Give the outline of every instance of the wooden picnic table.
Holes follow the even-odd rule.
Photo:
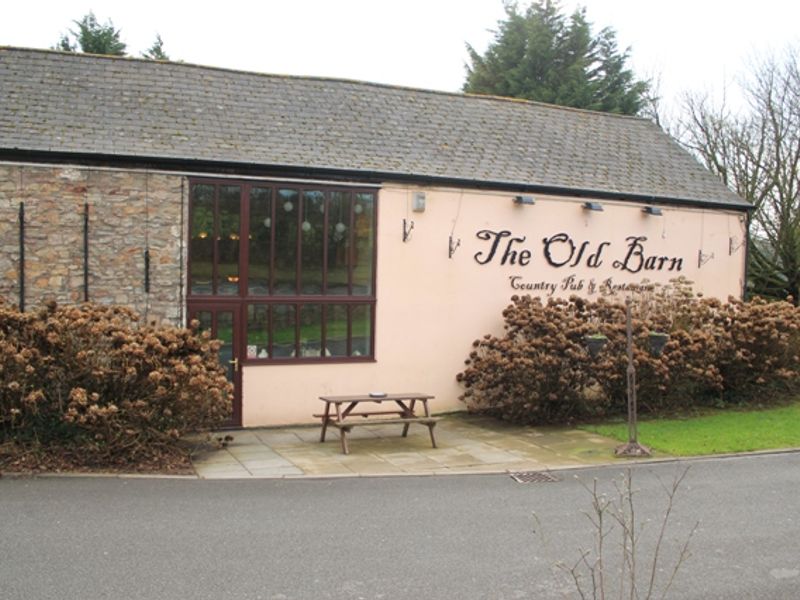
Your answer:
[[[420,424],[428,427],[432,444],[436,449],[436,443],[433,430],[439,419],[430,415],[428,400],[433,399],[431,395],[414,392],[412,393],[397,393],[336,396],[323,396],[319,399],[325,403],[324,413],[313,416],[322,418],[322,427],[320,442],[324,442],[328,425],[339,428],[343,454],[349,454],[347,435],[354,426],[371,425],[403,424],[402,436],[406,437],[411,424]],[[374,410],[362,409],[356,410],[361,404],[378,404],[380,409]],[[421,405],[423,414],[417,415],[416,410]],[[384,402],[390,405],[388,409],[381,406]],[[388,419],[387,415],[397,415]]]

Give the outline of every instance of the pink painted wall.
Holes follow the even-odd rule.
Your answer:
[[[599,297],[607,280],[614,284],[637,284],[645,280],[662,283],[681,275],[694,282],[694,289],[713,297],[740,296],[744,281],[745,225],[742,212],[662,206],[663,216],[649,216],[642,212],[643,204],[603,201],[603,213],[583,210],[583,199],[534,195],[535,206],[518,206],[513,203],[514,194],[386,185],[379,195],[376,330],[375,363],[243,367],[243,424],[249,426],[315,422],[311,415],[323,407],[317,396],[387,391],[421,391],[437,396],[431,405],[434,412],[462,409],[455,375],[462,369],[473,340],[485,334],[502,332],[502,311],[514,294]],[[560,267],[547,263],[544,240],[565,233],[575,246],[572,260]],[[549,246],[552,262],[561,263],[570,258],[570,243],[557,238]],[[493,258],[487,261],[494,237],[483,241],[476,234],[480,231],[512,232],[501,240]],[[425,212],[412,212],[413,192],[425,191]],[[501,264],[503,252],[510,237],[526,239],[512,244],[517,264],[511,264],[511,255]],[[408,242],[402,242],[402,219],[415,222]],[[448,235],[461,242],[452,258],[448,258]],[[646,257],[668,257],[664,260],[651,259],[647,265],[662,263],[662,270],[645,270]],[[637,274],[618,268],[629,253],[628,268],[644,267]],[[515,285],[539,285],[540,290],[512,289],[512,277]],[[647,237],[631,247],[630,235]],[[571,277],[575,288],[566,290],[563,283]],[[699,251],[708,260],[698,267]],[[585,241],[584,252],[573,267]]]

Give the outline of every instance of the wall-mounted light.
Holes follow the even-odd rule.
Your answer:
[[[662,216],[663,213],[660,207],[652,206],[646,206],[641,210],[645,213],[652,216]]]
[[[522,195],[514,196],[513,201],[515,205],[534,205],[536,200],[531,196]]]
[[[413,212],[424,212],[426,207],[426,196],[424,192],[414,192],[413,197],[412,204],[412,208]]]
[[[604,210],[602,204],[595,202],[588,201],[583,204],[583,208],[586,210],[593,211],[602,211]]]

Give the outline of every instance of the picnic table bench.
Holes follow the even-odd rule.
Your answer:
[[[324,442],[328,426],[339,428],[343,454],[349,454],[347,435],[354,426],[403,424],[402,436],[406,437],[411,424],[420,424],[428,427],[433,448],[437,448],[433,430],[439,418],[430,416],[428,401],[434,396],[416,393],[394,393],[382,394],[376,393],[361,395],[335,396],[323,396],[319,399],[325,403],[324,413],[313,415],[322,419],[322,427],[320,442]],[[381,405],[385,402],[390,404],[388,410],[379,405],[380,410],[355,410],[359,405],[370,403]],[[422,406],[423,414],[417,416],[416,411],[418,404]],[[397,415],[390,418],[386,415]]]

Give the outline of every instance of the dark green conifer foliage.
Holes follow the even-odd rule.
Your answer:
[[[467,77],[463,88],[464,92],[514,97],[579,108],[626,114],[637,114],[644,106],[649,86],[647,82],[638,80],[627,66],[628,50],[619,52],[614,29],[606,28],[593,36],[591,24],[586,20],[585,9],[579,9],[567,18],[561,12],[558,2],[551,0],[537,0],[521,14],[514,3],[506,4],[506,19],[500,22],[493,41],[483,56],[467,44],[471,64],[467,66]]]
[[[74,52],[79,49],[82,53],[87,53],[103,55],[126,56],[126,44],[120,40],[120,30],[115,29],[113,24],[110,20],[103,24],[99,23],[91,11],[80,20],[72,22],[77,26],[77,30],[70,30],[69,35],[63,34],[54,48],[58,50]]]

